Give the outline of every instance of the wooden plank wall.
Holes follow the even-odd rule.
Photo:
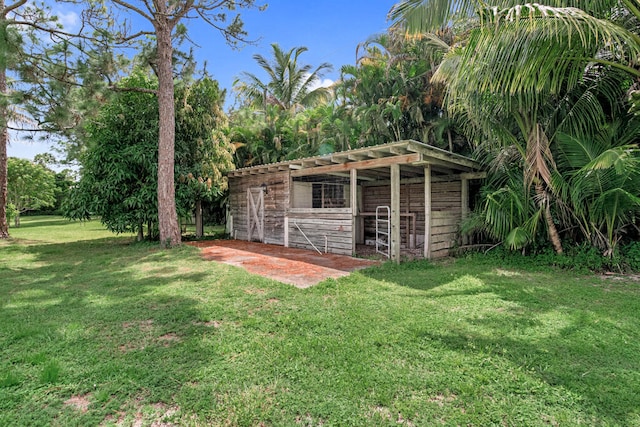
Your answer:
[[[431,229],[431,254],[432,258],[448,256],[450,248],[454,246],[457,239],[462,207],[461,198],[461,190],[462,192],[461,180],[456,181],[440,182],[432,182],[432,206]]]
[[[435,180],[432,184],[432,228],[431,233],[432,237],[431,252],[433,258],[447,256],[449,248],[453,246],[457,238],[457,231],[461,215],[461,180],[439,182]],[[401,184],[400,209],[403,213],[408,212],[416,214],[416,233],[421,242],[425,232],[424,197],[424,182],[419,183]],[[376,206],[390,206],[390,186],[368,186],[364,187],[363,204],[363,212],[375,212]],[[375,239],[375,217],[364,217],[365,239]],[[407,227],[410,223],[406,217],[401,217],[401,244],[403,248],[409,247],[407,240]]]
[[[264,196],[264,210],[265,214],[264,233],[264,243],[284,245],[284,223],[285,211],[289,204],[289,171],[260,174],[229,178],[230,198],[230,212],[233,218],[234,237],[241,240],[247,240],[248,234],[247,192],[247,188],[259,187],[264,183],[267,187],[267,192]]]
[[[300,230],[302,230],[307,237],[321,252],[325,253],[325,242],[327,246],[327,252],[332,253],[348,255],[352,255],[352,215],[350,207],[342,209],[292,209],[288,212],[289,222],[289,246],[292,247],[315,250],[304,237]]]
[[[420,184],[401,184],[400,189],[400,211],[403,213],[416,213],[416,234],[424,236],[424,183]],[[390,186],[376,186],[370,187],[364,187],[363,204],[363,211],[374,213],[377,206],[390,206]],[[364,219],[364,228],[365,240],[375,239],[375,217],[367,215]],[[407,228],[409,225],[409,221],[407,217],[401,217],[400,225],[401,247],[408,247],[407,236]]]

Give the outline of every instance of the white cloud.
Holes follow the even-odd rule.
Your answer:
[[[310,87],[310,91],[314,90],[321,87],[330,87],[335,83],[334,80],[328,79],[317,79]]]
[[[77,12],[71,11],[66,12],[58,10],[54,13],[58,18],[58,22],[62,25],[64,29],[68,31],[71,30],[78,29],[80,21],[80,17]]]

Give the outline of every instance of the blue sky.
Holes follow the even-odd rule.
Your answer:
[[[270,58],[271,43],[277,43],[285,50],[305,45],[309,50],[300,57],[300,62],[316,66],[328,61],[335,69],[324,77],[332,81],[338,79],[340,66],[347,64],[354,64],[357,45],[373,35],[384,32],[388,26],[387,13],[398,0],[335,0],[315,1],[293,0],[272,0],[265,11],[241,11],[250,39],[258,39],[255,45],[246,45],[239,50],[234,50],[226,45],[222,36],[202,22],[185,21],[191,38],[195,43],[194,51],[199,64],[207,63],[207,70],[227,91],[227,106],[232,103],[234,95],[231,90],[233,82],[243,70],[264,77],[252,56],[257,53]],[[8,148],[9,156],[32,159],[38,153],[51,151],[47,142],[24,142],[14,137]],[[75,14],[71,12],[57,11],[67,25],[72,26]]]

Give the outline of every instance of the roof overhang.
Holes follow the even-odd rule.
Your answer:
[[[296,177],[330,174],[343,174],[352,170],[375,171],[381,168],[386,169],[395,163],[410,169],[422,169],[427,165],[431,165],[434,170],[439,170],[443,173],[473,173],[481,170],[480,164],[470,158],[413,140],[406,140],[386,144],[324,155],[238,169],[230,172],[228,177],[236,177],[285,171],[291,171],[291,176]]]

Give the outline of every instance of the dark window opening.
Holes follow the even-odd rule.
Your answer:
[[[312,186],[312,208],[342,208],[346,206],[344,194],[344,187],[342,184],[328,183],[314,183]]]

